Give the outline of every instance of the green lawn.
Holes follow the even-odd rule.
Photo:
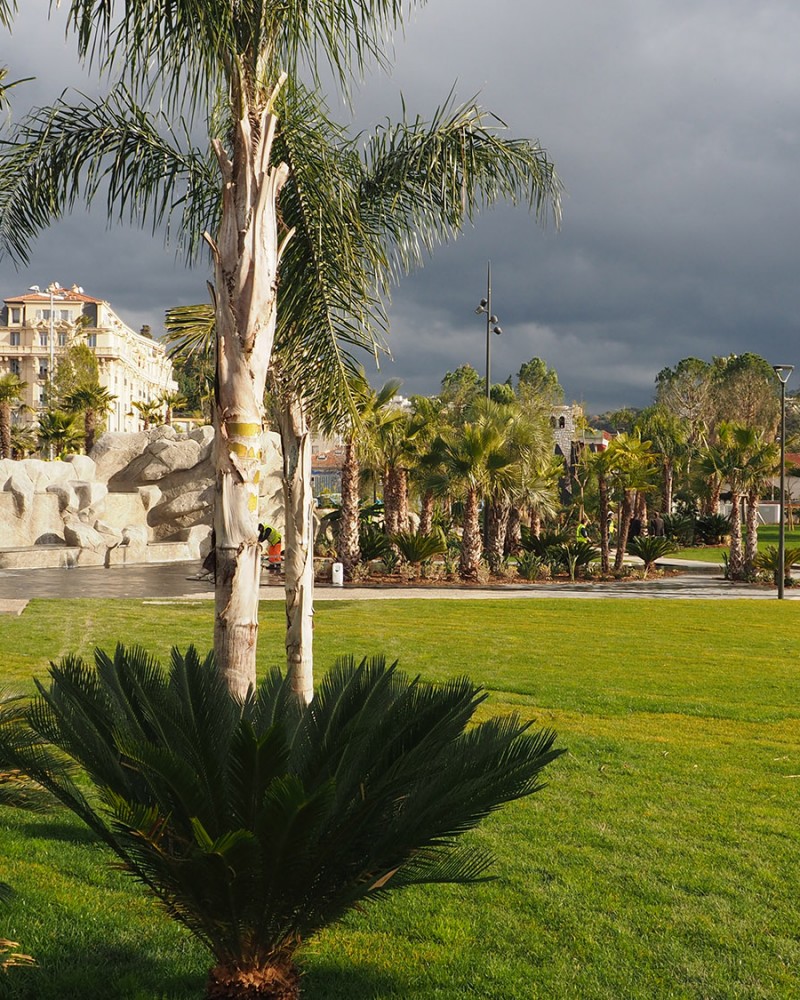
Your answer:
[[[795,653],[800,607],[796,602],[723,602],[549,599],[522,601],[434,601],[319,602],[315,622],[318,661],[327,666],[339,652],[387,652],[407,670],[437,680],[465,672],[493,691],[486,712],[518,711],[538,725],[553,726],[568,752],[550,768],[546,790],[493,816],[473,837],[496,852],[496,881],[480,887],[415,890],[353,916],[305,946],[305,1000],[460,1000],[463,996],[501,1000],[653,1000],[657,998],[800,998],[800,920],[794,879],[800,866],[797,799],[800,782],[800,676]],[[109,855],[69,817],[57,811],[39,819],[9,810],[0,813],[0,877],[16,884],[18,899],[0,915],[0,933],[20,942],[38,958],[39,968],[14,970],[0,981],[0,996],[28,1000],[192,1000],[202,995],[206,956],[122,874],[108,868]],[[4,683],[24,684],[60,653],[131,638],[164,655],[170,643],[210,644],[211,606],[114,601],[34,601],[21,619],[0,619]],[[282,605],[262,604],[261,667],[280,660]]]
[[[683,549],[673,554],[674,558],[685,559],[722,564],[723,556],[728,550],[727,545],[717,547],[692,547]],[[779,531],[778,525],[763,525],[758,528],[759,551],[770,545],[777,546],[779,541],[778,537]],[[785,546],[800,546],[800,528],[785,531]]]

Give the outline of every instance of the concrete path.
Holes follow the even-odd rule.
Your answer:
[[[773,588],[728,582],[722,579],[720,566],[696,563],[675,568],[696,570],[651,580],[605,583],[522,583],[484,586],[434,585],[420,587],[348,585],[342,588],[320,583],[316,589],[316,600],[381,600],[438,598],[455,600],[556,598],[567,597],[585,599],[625,598],[636,599],[777,599]],[[158,602],[164,601],[213,599],[213,586],[210,582],[196,579],[200,564],[193,562],[108,568],[84,567],[70,569],[0,570],[0,613],[21,614],[29,599],[39,598],[127,598]],[[282,581],[262,575],[261,600],[283,600]],[[799,589],[786,591],[786,600],[800,600]]]

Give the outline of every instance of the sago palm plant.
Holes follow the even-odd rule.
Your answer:
[[[645,579],[657,560],[675,551],[677,547],[673,540],[662,536],[640,536],[633,537],[628,544],[628,552],[642,560],[644,564],[643,576]]]
[[[203,661],[192,647],[183,655],[174,650],[168,672],[141,649],[117,647],[113,657],[97,650],[94,668],[72,656],[51,667],[49,688],[38,683],[38,695],[21,724],[0,734],[0,749],[61,799],[111,848],[126,869],[151,890],[169,914],[205,944],[215,958],[206,996],[217,998],[294,998],[299,991],[294,952],[308,937],[358,904],[386,896],[391,890],[424,883],[468,883],[482,879],[491,860],[482,850],[461,846],[458,837],[502,803],[539,790],[541,769],[560,754],[551,731],[530,733],[515,715],[470,724],[485,694],[464,678],[436,686],[410,679],[382,660],[337,662],[307,707],[294,697],[290,683],[275,670],[242,702],[231,696],[210,652]],[[95,790],[88,793],[84,772]]]

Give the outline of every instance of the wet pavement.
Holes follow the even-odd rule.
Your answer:
[[[336,588],[329,583],[318,584],[315,590],[315,600],[438,599],[523,599],[567,597],[590,599],[626,598],[653,599],[777,599],[773,588],[724,581],[719,567],[706,566],[703,570],[650,579],[615,582],[537,583],[496,584],[483,587],[436,584],[415,587],[350,585]],[[214,590],[212,581],[198,579],[200,567],[199,561],[106,568],[98,567],[78,567],[71,569],[0,570],[0,611],[19,615],[28,600],[38,598],[125,598],[151,601],[213,599]],[[283,600],[282,580],[265,571],[262,577],[261,600]],[[786,600],[800,600],[799,587],[797,591],[786,590]]]

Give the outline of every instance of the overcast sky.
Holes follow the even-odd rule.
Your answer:
[[[656,372],[682,358],[757,351],[771,363],[800,363],[798,272],[800,149],[800,6],[793,0],[567,0],[554,4],[519,0],[429,0],[397,41],[394,73],[372,76],[356,97],[358,125],[399,116],[401,92],[411,114],[429,115],[455,87],[460,101],[474,96],[503,119],[514,136],[540,140],[555,163],[566,189],[561,230],[540,228],[524,209],[496,208],[395,291],[392,307],[391,359],[372,379],[403,378],[405,394],[436,392],[443,373],[466,362],[485,370],[485,322],[473,310],[485,293],[487,260],[492,259],[493,308],[505,333],[492,339],[492,381],[502,381],[533,355],[557,369],[568,400],[583,401],[590,412],[651,402]],[[107,226],[102,212],[77,213],[40,236],[29,268],[19,271],[0,261],[0,291],[5,296],[22,292],[31,284],[81,284],[89,295],[108,300],[129,326],[162,329],[165,308],[205,299],[206,270],[185,271],[150,232]],[[16,118],[31,104],[51,103],[66,86],[90,87],[74,60],[74,41],[64,42],[63,17],[47,25],[48,0],[24,0],[12,37],[3,37],[0,64],[8,64],[10,77],[37,76],[13,92]]]

